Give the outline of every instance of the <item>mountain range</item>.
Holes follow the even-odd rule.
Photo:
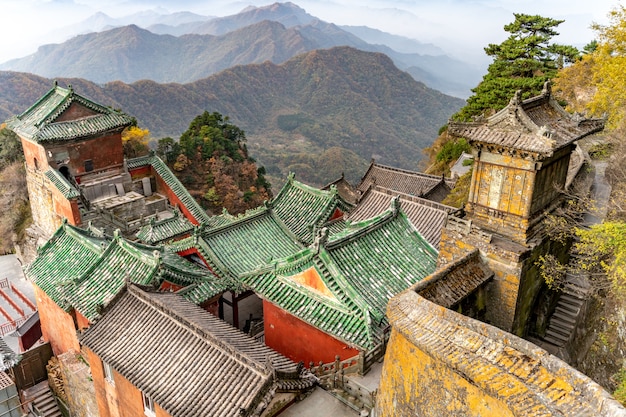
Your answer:
[[[397,67],[408,72],[417,80],[423,82],[430,87],[454,96],[465,98],[480,79],[481,74],[471,65],[449,57],[435,46],[363,27],[341,27],[319,20],[293,3],[277,3],[264,7],[250,7],[235,15],[217,18],[184,13],[166,16],[137,15],[122,19],[112,19],[100,12],[75,29],[83,32],[88,25],[92,28],[110,28],[103,31],[78,35],[62,43],[41,46],[35,54],[0,64],[0,70],[30,72],[46,77],[78,77],[101,83],[119,80],[127,83],[148,79],[163,83],[190,83],[236,65],[270,62],[278,64],[304,52],[338,46],[350,46],[364,51],[381,52],[389,56]],[[144,28],[128,23],[132,21],[142,21]]]
[[[372,157],[381,163],[415,170],[423,148],[430,145],[450,116],[463,106],[464,101],[441,93],[427,87],[396,67],[390,58],[383,54],[367,52],[348,47],[336,47],[301,54],[279,65],[267,61],[261,64],[235,66],[207,78],[185,84],[170,83],[164,84],[146,80],[129,84],[117,81],[100,85],[84,79],[60,78],[59,83],[71,84],[77,92],[103,104],[118,108],[137,118],[140,126],[150,130],[155,139],[167,136],[178,138],[193,118],[206,110],[219,112],[246,131],[249,153],[266,167],[269,179],[275,183],[277,178],[284,178],[289,171],[295,171],[300,179],[318,185],[334,180],[344,171],[351,181],[357,181]],[[30,74],[14,72],[0,72],[0,121],[22,112],[51,87],[52,80]],[[260,23],[268,26],[276,23]]]

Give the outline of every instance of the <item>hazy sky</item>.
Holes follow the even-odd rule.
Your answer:
[[[607,23],[607,12],[620,4],[617,0],[385,0],[292,0],[311,14],[325,21],[343,25],[365,25],[388,32],[435,44],[451,55],[482,67],[490,62],[482,50],[488,43],[500,43],[506,36],[502,26],[514,20],[513,13],[537,14],[548,17],[567,20],[557,28],[561,34],[555,41],[581,47],[593,39],[594,33],[588,28],[592,22]],[[274,1],[180,0],[0,0],[1,17],[0,24],[0,62],[33,54],[41,44],[63,42],[63,30],[99,11],[114,17],[120,17],[144,10],[154,10],[163,13],[187,10],[203,15],[224,16],[237,13],[248,5],[261,6],[269,5]]]

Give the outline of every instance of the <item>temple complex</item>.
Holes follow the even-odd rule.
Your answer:
[[[552,355],[518,336],[526,336],[534,320],[532,312],[544,287],[533,261],[547,251],[566,258],[569,248],[552,243],[542,230],[542,219],[563,202],[559,188],[567,186],[570,158],[576,141],[603,128],[603,121],[575,118],[562,111],[546,87],[542,95],[521,102],[516,95],[505,109],[480,123],[450,124],[450,133],[469,140],[474,161],[469,202],[463,210],[441,204],[456,180],[372,163],[356,188],[342,178],[321,190],[302,184],[291,174],[275,198],[241,215],[207,215],[157,155],[124,159],[120,134],[133,120],[58,85],[8,125],[21,136],[27,161],[28,181],[35,222],[46,238],[25,271],[35,288],[43,337],[67,371],[65,385],[81,395],[71,405],[83,416],[97,411],[101,416],[274,416],[306,397],[317,384],[362,416],[561,416],[623,416],[625,410],[599,386]],[[374,387],[362,379],[376,373]],[[108,147],[100,161],[96,148]]]

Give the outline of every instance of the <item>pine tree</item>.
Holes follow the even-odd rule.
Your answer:
[[[559,33],[554,29],[564,21],[557,20],[536,15],[514,14],[516,21],[504,26],[504,30],[510,33],[509,37],[500,44],[489,44],[485,49],[487,55],[493,57],[493,61],[488,68],[488,72],[478,86],[472,90],[474,94],[467,101],[467,105],[452,118],[457,120],[470,121],[472,117],[497,111],[506,106],[510,99],[518,89],[522,91],[522,98],[527,98],[539,94],[544,83],[555,76],[560,68],[575,61],[580,55],[578,50],[574,47],[549,43],[551,39]]]

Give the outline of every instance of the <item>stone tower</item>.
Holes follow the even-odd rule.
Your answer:
[[[73,225],[81,225],[81,205],[84,200],[78,185],[98,176],[123,173],[124,162],[121,132],[133,122],[129,116],[112,109],[98,104],[74,92],[71,86],[62,89],[55,81],[54,87],[23,113],[8,121],[8,125],[21,139],[26,162],[26,177],[34,224],[49,237],[60,225],[64,217]]]
[[[551,242],[545,235],[542,220],[563,202],[561,191],[566,187],[570,158],[576,141],[603,129],[605,123],[599,119],[585,119],[567,114],[551,95],[550,86],[546,83],[541,95],[522,101],[519,91],[504,109],[484,121],[471,123],[450,123],[448,132],[454,136],[466,138],[472,147],[474,164],[465,220],[451,223],[443,233],[440,264],[452,260],[467,248],[478,248],[496,275],[488,291],[487,320],[498,327],[521,336],[526,334],[526,329],[533,307],[542,285],[535,263],[539,255],[551,252],[563,261],[567,256],[567,249]]]

